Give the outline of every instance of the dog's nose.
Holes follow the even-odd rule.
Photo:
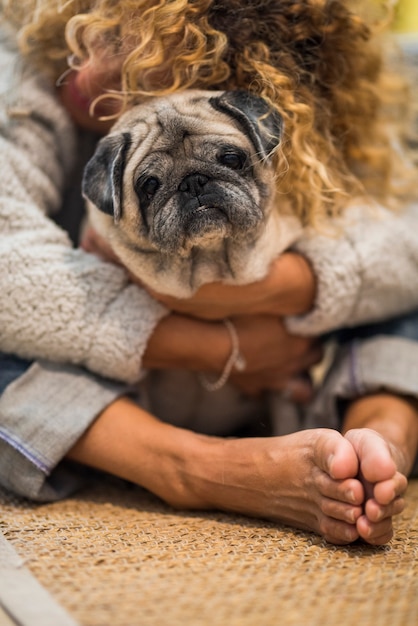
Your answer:
[[[178,186],[178,190],[182,192],[188,192],[196,196],[198,196],[209,179],[206,175],[200,174],[190,174],[183,179]]]

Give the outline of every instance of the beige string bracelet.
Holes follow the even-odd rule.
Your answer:
[[[240,351],[239,337],[235,327],[229,318],[225,318],[223,322],[229,333],[231,341],[231,352],[226,362],[222,373],[218,379],[213,382],[209,381],[203,373],[199,374],[199,378],[202,385],[207,391],[216,391],[222,388],[225,384],[234,368],[240,372],[245,370],[246,366],[246,361]]]

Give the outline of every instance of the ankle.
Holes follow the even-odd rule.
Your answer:
[[[211,473],[216,463],[214,451],[223,440],[198,434],[187,430],[164,424],[165,432],[159,442],[158,451],[158,467],[150,476],[148,483],[144,486],[175,508],[188,509],[212,509],[211,500],[206,497],[205,491],[205,485],[211,482]]]
[[[184,508],[203,509],[211,510],[215,509],[242,512],[244,504],[239,500],[242,496],[242,491],[247,489],[254,464],[251,453],[245,452],[247,439],[227,439],[189,433],[183,440],[184,447],[181,461],[176,463],[177,477],[176,481],[177,489],[177,504],[172,502],[176,506]]]

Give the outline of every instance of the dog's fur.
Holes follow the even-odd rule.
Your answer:
[[[192,90],[162,98],[154,98],[134,108],[118,120],[111,133],[100,141],[97,151],[87,165],[83,181],[83,193],[87,201],[91,224],[110,244],[121,261],[145,284],[160,292],[186,298],[204,283],[217,280],[238,284],[251,282],[265,275],[272,260],[295,240],[301,232],[300,221],[276,203],[274,174],[270,156],[280,142],[282,131],[282,120],[276,113],[272,113],[263,99],[245,92],[212,92]],[[283,419],[275,419],[275,415],[285,416],[291,431],[299,417],[295,408],[272,394],[261,402],[242,397],[231,385],[213,394],[202,388],[194,372],[178,371],[170,372],[151,372],[142,388],[142,403],[147,396],[147,408],[163,419],[207,433],[228,434],[236,427],[256,417],[261,420],[270,407],[276,432],[283,432]]]
[[[265,275],[272,260],[293,242],[300,231],[299,221],[284,209],[284,199],[280,211],[275,194],[275,181],[270,156],[281,140],[282,121],[278,114],[270,111],[263,99],[246,92],[217,92],[190,90],[166,97],[155,98],[135,107],[119,119],[109,135],[101,140],[96,152],[86,167],[83,184],[83,193],[88,202],[91,224],[110,244],[123,263],[148,286],[159,292],[180,297],[188,297],[204,283],[220,280],[230,283],[243,284],[259,279]]]

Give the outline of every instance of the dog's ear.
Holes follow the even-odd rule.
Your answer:
[[[237,121],[249,137],[254,145],[258,153],[262,159],[267,158],[270,153],[279,143],[282,135],[283,127],[283,120],[279,113],[271,108],[264,99],[252,93],[241,90],[235,91],[226,91],[219,96],[211,97],[209,101],[214,108],[229,115]]]
[[[82,183],[82,195],[94,204],[100,210],[113,216],[116,223],[120,218],[123,199],[123,176],[128,148],[131,144],[131,136],[128,132],[117,135],[110,135],[100,140],[93,156],[88,162],[84,171]]]

